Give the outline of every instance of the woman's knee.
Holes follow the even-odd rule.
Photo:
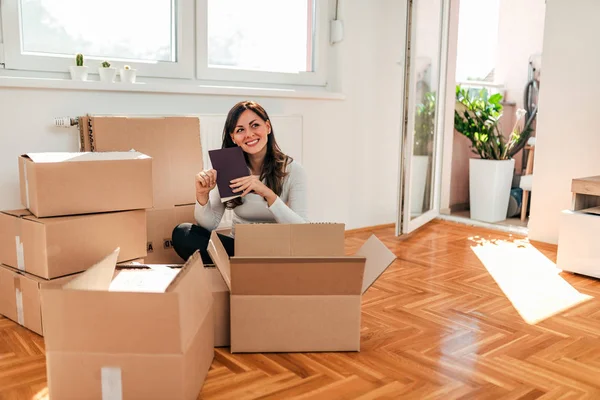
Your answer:
[[[192,223],[183,223],[178,225],[173,229],[172,234],[172,241],[174,247],[179,247],[185,242],[187,237],[188,237],[192,227]]]

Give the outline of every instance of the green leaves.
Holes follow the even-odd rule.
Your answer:
[[[471,147],[474,153],[479,155],[482,159],[507,159],[513,156],[509,151],[512,147],[513,135],[507,140],[501,133],[498,124],[503,110],[502,101],[503,97],[500,93],[489,95],[487,89],[483,88],[479,90],[462,88],[459,84],[456,88],[455,129],[466,137],[471,141]]]
[[[429,147],[433,140],[436,105],[436,94],[433,92],[425,92],[422,103],[416,105],[415,127],[413,153],[416,155],[429,155]]]

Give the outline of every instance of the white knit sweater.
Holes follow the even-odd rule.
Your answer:
[[[307,223],[307,186],[305,170],[298,162],[294,161],[288,165],[288,174],[284,180],[282,193],[270,207],[262,196],[252,193],[244,196],[242,205],[236,207],[233,211],[232,232],[230,236],[234,236],[236,223],[282,223],[286,224]],[[211,231],[218,227],[225,212],[225,204],[221,200],[216,188],[209,193],[209,201],[204,207],[196,201],[195,210],[195,219],[199,225]]]

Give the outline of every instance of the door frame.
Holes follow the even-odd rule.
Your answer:
[[[401,131],[399,171],[398,208],[396,227],[396,236],[405,235],[421,227],[440,215],[440,211],[442,188],[441,184],[443,159],[444,129],[446,118],[447,71],[448,59],[450,12],[450,0],[441,0],[441,16],[438,83],[436,94],[436,107],[433,161],[432,198],[433,208],[414,219],[410,217],[410,197],[411,189],[410,185],[412,154],[414,137],[415,96],[415,63],[411,61],[411,41],[416,35],[417,27],[414,23],[416,14],[416,0],[406,0],[406,31],[404,49],[404,75],[402,91],[403,95],[401,103]]]

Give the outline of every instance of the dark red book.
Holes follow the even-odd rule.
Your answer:
[[[222,203],[241,196],[241,192],[237,193],[233,192],[230,186],[231,180],[250,175],[249,167],[248,169],[243,152],[241,147],[233,147],[209,151],[209,156],[211,160],[212,166],[217,172],[217,185]]]

